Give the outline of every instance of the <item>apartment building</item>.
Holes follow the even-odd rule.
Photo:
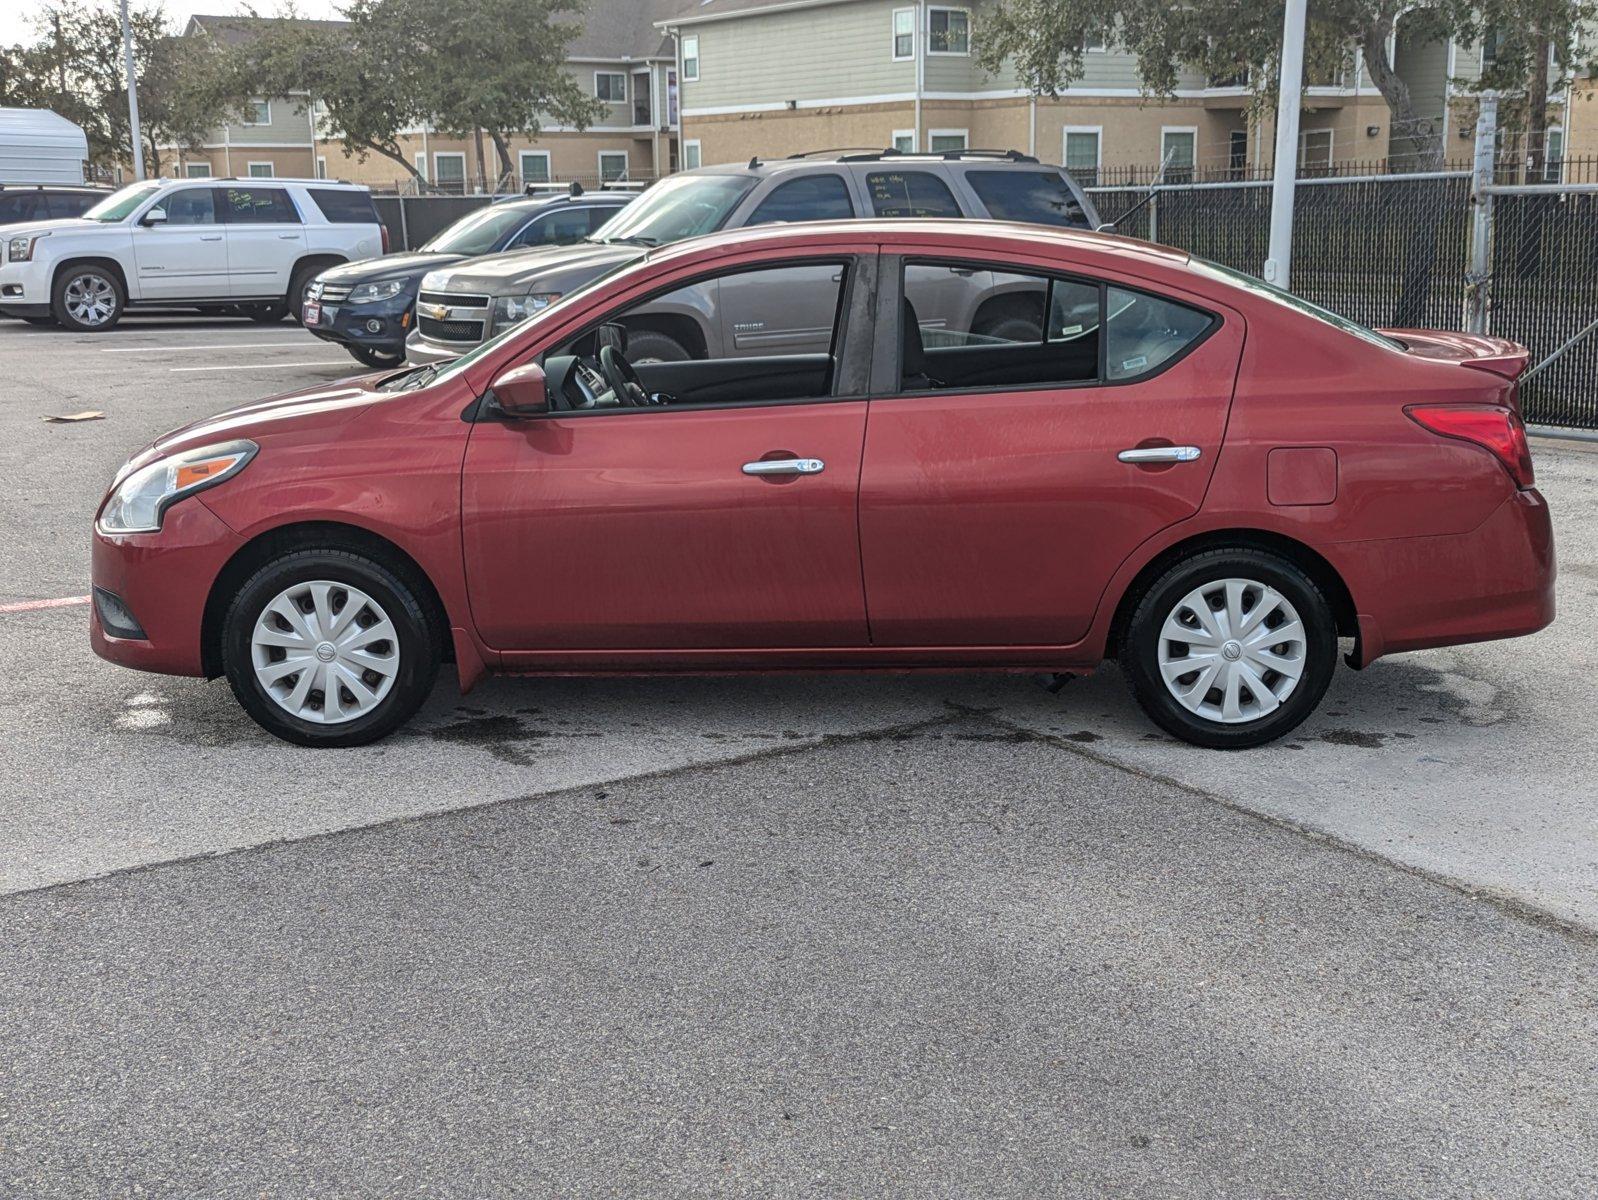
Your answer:
[[[893,147],[926,151],[961,148],[1019,149],[1066,165],[1084,179],[1169,162],[1169,177],[1245,169],[1270,163],[1275,135],[1270,121],[1251,117],[1248,79],[1214,80],[1185,72],[1170,99],[1152,101],[1140,93],[1135,58],[1116,47],[1112,33],[1085,46],[1083,76],[1058,98],[1033,98],[1008,69],[990,76],[972,54],[986,0],[953,4],[903,0],[697,0],[661,26],[676,37],[681,78],[683,159],[688,164],[772,157],[827,147]],[[1380,162],[1414,153],[1406,130],[1395,130],[1386,103],[1354,55],[1337,77],[1308,81],[1298,155],[1307,170],[1349,161]],[[1480,51],[1410,33],[1401,19],[1394,43],[1395,68],[1409,84],[1419,112],[1443,130],[1447,158],[1469,156],[1474,108],[1461,93],[1480,70]]]
[[[604,114],[584,131],[551,123],[535,138],[509,137],[515,187],[538,182],[647,180],[677,169],[677,78],[673,43],[658,22],[681,7],[682,0],[591,0],[581,31],[568,48],[566,69],[587,94],[605,102]],[[170,172],[181,175],[334,177],[385,187],[413,183],[406,170],[384,156],[369,152],[363,157],[343,143],[312,96],[299,91],[285,96],[254,98],[246,120],[217,127],[200,148],[173,155]],[[474,191],[479,185],[477,139],[447,137],[425,123],[406,131],[400,139],[403,154],[430,186],[447,191]],[[184,36],[212,37],[225,46],[255,37],[266,22],[298,19],[203,16],[191,17]],[[491,184],[500,167],[496,150],[485,136],[484,155]],[[321,28],[339,28],[343,22],[301,21]]]

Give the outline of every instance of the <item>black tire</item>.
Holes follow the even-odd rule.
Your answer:
[[[1215,749],[1242,749],[1262,745],[1285,735],[1306,719],[1319,703],[1331,679],[1337,656],[1337,629],[1332,608],[1321,588],[1301,568],[1281,556],[1253,548],[1232,548],[1199,552],[1171,566],[1145,590],[1132,613],[1120,651],[1120,662],[1139,705],[1161,729],[1190,744]],[[1297,683],[1272,712],[1240,723],[1226,723],[1191,712],[1164,684],[1158,659],[1162,627],[1178,606],[1193,591],[1215,581],[1234,578],[1254,581],[1275,589],[1296,609],[1304,631],[1303,669]],[[1267,673],[1262,679],[1269,687],[1272,679]]]
[[[253,322],[266,325],[279,323],[287,315],[289,310],[286,303],[276,302],[272,303],[242,305],[239,312]]]
[[[1007,342],[1034,343],[1040,340],[1041,330],[1037,320],[1021,315],[1000,316],[986,323],[974,333]]]
[[[390,352],[382,351],[374,347],[347,343],[345,347],[357,361],[374,368],[383,369],[401,366],[405,360],[404,351]]]
[[[691,360],[692,356],[688,349],[669,335],[652,330],[628,331],[626,358],[635,365],[663,362],[679,362]]]
[[[325,263],[317,264],[313,263],[300,266],[293,274],[285,302],[296,323],[303,323],[303,311],[305,300],[305,293],[318,274],[327,269],[329,264]]]
[[[287,553],[257,570],[237,592],[223,620],[222,655],[226,676],[239,703],[260,726],[281,739],[308,747],[351,747],[378,741],[409,720],[431,693],[443,654],[444,630],[421,598],[426,586],[408,570],[400,570],[367,554],[335,549],[304,549]],[[342,723],[324,724],[297,717],[271,697],[256,676],[252,655],[252,636],[256,621],[279,594],[299,583],[324,580],[360,589],[382,608],[397,632],[399,663],[390,689],[371,711]]]
[[[95,263],[68,266],[58,273],[51,290],[51,310],[55,322],[69,330],[84,332],[102,332],[117,326],[126,308],[126,293],[118,274],[109,268]],[[69,292],[81,293],[86,290],[105,298],[109,306],[108,315],[98,320],[81,320],[70,311],[69,305],[75,302],[69,298]]]

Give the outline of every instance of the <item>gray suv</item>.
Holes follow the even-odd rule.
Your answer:
[[[572,246],[503,253],[451,265],[423,277],[418,298],[416,327],[405,343],[408,362],[420,365],[450,359],[543,309],[564,294],[644,255],[652,247],[721,230],[773,223],[873,217],[981,218],[1093,229],[1100,221],[1089,197],[1063,169],[1015,152],[962,151],[937,154],[887,152],[827,152],[774,161],[701,168],[678,174],[658,183],[584,242]],[[634,364],[699,359],[716,346],[718,355],[769,354],[804,342],[804,329],[786,327],[794,318],[792,297],[720,297],[720,309],[741,314],[736,327],[713,328],[691,304],[641,308],[627,321],[628,357]],[[784,320],[764,312],[765,300],[783,301]]]

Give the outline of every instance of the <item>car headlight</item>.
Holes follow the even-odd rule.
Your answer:
[[[357,285],[348,295],[346,303],[352,305],[370,304],[390,299],[400,294],[405,289],[405,280],[394,280],[383,282]]]
[[[522,296],[504,296],[496,298],[494,304],[494,320],[496,325],[511,324],[518,323],[544,310],[560,298],[561,293],[549,293],[532,293]]]
[[[159,531],[166,510],[178,500],[228,479],[243,469],[258,451],[257,443],[244,439],[186,451],[155,461],[116,480],[100,515],[98,526],[103,532],[118,534]]]
[[[7,245],[7,259],[12,262],[24,262],[31,261],[36,243],[49,234],[33,234],[9,238]]]

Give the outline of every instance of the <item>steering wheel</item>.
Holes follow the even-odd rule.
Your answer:
[[[632,364],[614,347],[607,345],[600,348],[599,359],[601,370],[607,383],[622,403],[636,407],[653,406],[657,403],[651,396]]]

